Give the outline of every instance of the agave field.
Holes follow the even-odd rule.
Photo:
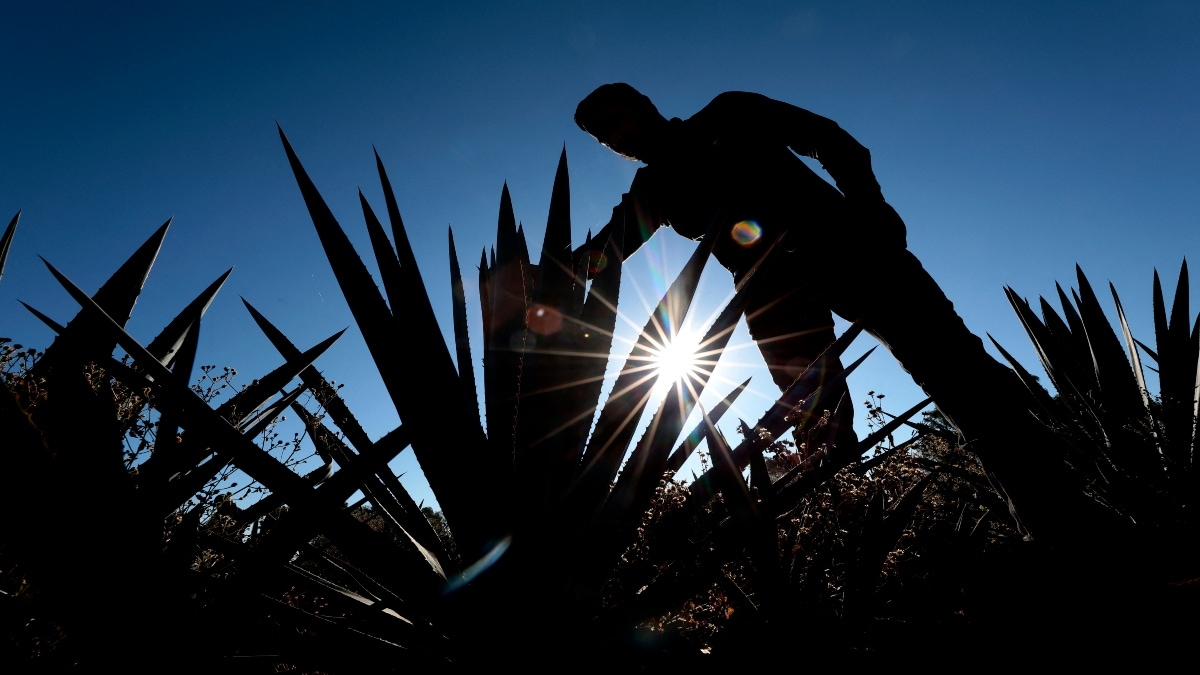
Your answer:
[[[441,335],[383,163],[376,157],[388,228],[363,196],[359,200],[380,279],[373,278],[281,131],[285,151],[320,242],[402,424],[373,441],[316,362],[340,333],[312,346],[296,345],[248,301],[245,308],[286,362],[228,397],[215,396],[228,375],[196,367],[199,329],[227,271],[144,344],[124,329],[168,229],[164,224],[91,295],[47,261],[48,273],[81,307],[66,324],[28,307],[58,335],[44,353],[5,343],[0,419],[8,488],[0,493],[0,617],[6,637],[0,657],[16,666],[91,672],[101,665],[178,672],[218,667],[237,672],[397,672],[417,666],[438,669],[583,658],[607,665],[764,659],[783,640],[802,634],[820,658],[894,656],[933,636],[966,651],[1012,636],[1036,644],[1039,623],[1088,616],[1093,637],[1120,629],[1092,611],[1094,584],[1118,571],[1127,576],[1109,595],[1155,607],[1188,607],[1190,582],[1200,577],[1195,549],[1197,375],[1200,325],[1189,326],[1185,266],[1169,318],[1155,277],[1155,350],[1134,340],[1117,300],[1120,335],[1113,331],[1083,274],[1071,300],[1060,288],[1062,315],[1042,300],[1042,319],[1010,288],[1009,296],[1037,349],[1055,394],[1014,361],[1035,417],[1067,450],[1057,490],[1089,505],[1074,516],[1079,535],[1028,543],[988,468],[935,413],[913,421],[928,400],[895,417],[871,406],[872,433],[854,448],[820,443],[832,392],[862,359],[821,380],[862,328],[855,324],[758,419],[742,423],[742,439],[728,439],[714,426],[745,387],[744,382],[687,426],[743,311],[750,276],[700,340],[701,367],[650,409],[657,376],[654,357],[685,320],[713,242],[707,236],[656,307],[606,397],[601,388],[612,350],[623,267],[614,242],[572,242],[566,152],[558,163],[540,259],[532,261],[505,188],[501,198],[495,246],[479,260],[478,278],[463,279],[452,234],[453,336]],[[421,509],[387,465],[405,450],[414,454],[442,512]],[[299,417],[307,433],[293,445],[273,439],[274,422],[287,411]],[[235,470],[254,481],[251,499],[223,498],[220,483]],[[467,283],[478,283],[483,334],[468,334]],[[690,456],[704,452],[703,472],[684,481],[675,476]],[[1148,393],[1141,354],[1156,362],[1161,394]],[[1038,472],[1037,447],[1004,449]],[[17,229],[15,216],[0,242],[0,273]],[[302,442],[319,461],[300,467],[294,459]],[[917,432],[903,444],[889,441],[903,425]],[[483,359],[482,383],[467,366]]]

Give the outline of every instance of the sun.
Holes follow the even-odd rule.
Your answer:
[[[656,389],[662,392],[689,377],[693,379],[699,377],[701,364],[698,351],[701,334],[683,328],[662,344],[651,348],[649,360],[654,369],[653,371],[657,378]]]

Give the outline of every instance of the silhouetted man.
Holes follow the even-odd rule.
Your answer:
[[[699,238],[718,220],[714,256],[740,280],[777,238],[788,235],[754,274],[746,316],[748,327],[780,388],[785,388],[834,338],[831,310],[848,321],[862,320],[866,330],[882,342],[952,421],[978,435],[996,423],[975,410],[982,400],[962,401],[974,376],[994,384],[995,396],[1007,397],[1008,410],[1021,392],[1014,376],[985,352],[981,340],[969,332],[942,291],[906,247],[906,226],[885,200],[872,170],[869,151],[831,120],[765,96],[742,92],[724,92],[688,120],[665,119],[649,99],[624,83],[600,86],[577,106],[576,124],[621,156],[645,162],[606,229],[612,231],[631,212],[635,222],[626,221],[621,251],[627,258],[664,224],[690,238]],[[842,418],[839,445],[852,438],[848,400],[845,396],[835,419]],[[836,189],[810,169],[792,152],[817,159],[836,183]],[[604,232],[593,241],[605,242]]]
[[[625,222],[622,256],[629,256],[662,224],[695,239],[716,225],[715,257],[741,279],[768,244],[788,234],[751,280],[747,323],[780,386],[790,383],[795,367],[819,353],[833,338],[829,309],[850,321],[861,321],[868,332],[880,340],[972,444],[1002,495],[1021,508],[1022,531],[1051,532],[1051,539],[1081,537],[1079,522],[1092,506],[1066,464],[1067,447],[1030,414],[1031,397],[1014,373],[987,354],[980,339],[969,332],[940,288],[906,247],[904,223],[884,199],[872,170],[869,152],[833,121],[754,93],[725,92],[688,120],[665,119],[649,99],[624,83],[600,86],[579,105],[575,118],[580,127],[623,156],[645,162],[608,227],[618,226],[631,211],[635,223]],[[791,152],[817,159],[837,184],[835,190]]]

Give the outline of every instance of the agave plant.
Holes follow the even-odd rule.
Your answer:
[[[1190,319],[1187,261],[1180,268],[1172,309],[1168,314],[1157,270],[1153,278],[1153,314],[1155,350],[1134,338],[1116,290],[1110,283],[1117,319],[1116,329],[1110,324],[1085,274],[1077,267],[1078,290],[1056,287],[1061,314],[1045,298],[1039,298],[1041,317],[1009,287],[1005,291],[1028,334],[1056,394],[1052,397],[1036,378],[997,344],[1038,402],[1042,420],[1069,442],[1071,464],[1092,498],[1108,514],[1161,545],[1190,547],[1197,523],[1195,515],[1200,474],[1196,461],[1197,427],[1200,410],[1197,375],[1200,364],[1200,322]],[[1157,396],[1149,392],[1141,352],[1155,362],[1159,388]],[[1162,559],[1186,562],[1174,555]]]
[[[565,152],[559,162],[540,261],[533,265],[506,188],[502,192],[496,245],[479,263],[484,382],[474,382],[464,285],[451,235],[454,355],[440,333],[382,161],[376,160],[392,237],[360,192],[361,205],[383,288],[382,293],[280,131],[285,151],[325,253],[403,424],[374,441],[313,363],[341,333],[302,351],[247,301],[246,308],[286,362],[215,408],[190,388],[202,316],[229,274],[223,273],[144,346],[123,328],[170,224],[162,226],[90,297],[48,262],[51,273],[83,309],[65,325],[29,308],[59,335],[25,377],[36,381],[41,400],[6,393],[1,399],[7,461],[22,483],[1,498],[6,515],[36,501],[51,501],[51,516],[66,523],[64,535],[47,544],[38,521],[6,516],[1,534],[92,662],[150,656],[114,650],[129,629],[92,610],[121,602],[143,618],[134,633],[194,656],[195,663],[235,656],[350,672],[491,661],[498,652],[544,659],[562,649],[610,644],[615,655],[630,647],[630,627],[704,590],[729,561],[748,560],[755,573],[743,592],[783,599],[775,522],[839,469],[852,464],[926,404],[916,406],[853,448],[824,448],[773,481],[763,468],[763,449],[786,432],[819,424],[826,397],[862,359],[823,384],[820,376],[861,330],[853,326],[755,423],[744,441],[731,448],[714,425],[746,385],[734,389],[690,431],[684,428],[742,312],[745,286],[716,318],[700,345],[707,365],[695,379],[671,389],[656,411],[647,411],[657,375],[651,357],[678,328],[691,302],[713,238],[702,242],[652,314],[605,401],[600,387],[612,348],[622,267],[614,242],[587,242],[575,251],[570,240],[568,173]],[[606,585],[668,480],[703,441],[709,443],[715,464],[690,484],[674,522],[700,511],[719,493],[729,516],[713,521],[700,543],[703,565],[674,566],[616,604]],[[254,442],[277,416],[290,408],[302,419],[324,465],[302,476]],[[387,464],[410,446],[453,532],[438,534]],[[196,506],[191,497],[231,466],[263,485],[265,496],[244,508],[230,502]],[[157,443],[150,457],[129,472],[121,448],[132,423],[150,404],[157,412]],[[86,516],[101,503],[113,525],[100,532]],[[102,565],[77,565],[81,550],[105,552]],[[298,404],[305,391],[321,403],[326,419]],[[184,646],[196,634],[206,635],[204,655]],[[112,582],[135,573],[141,593]],[[536,636],[512,614],[539,618]],[[644,412],[652,416],[641,438],[634,439]],[[345,504],[358,491],[365,499],[353,508]],[[419,360],[424,376],[414,380],[412,363]],[[118,346],[130,361],[113,358]]]
[[[675,333],[689,308],[701,272],[709,257],[712,237],[701,243],[650,317],[603,405],[600,394],[616,321],[621,265],[615,242],[590,242],[574,250],[570,240],[569,180],[565,152],[560,158],[539,262],[530,261],[523,226],[517,226],[507,188],[502,191],[496,246],[482,256],[479,273],[484,373],[482,407],[477,402],[463,283],[451,234],[455,360],[438,332],[385,169],[376,157],[395,244],[394,250],[366,198],[359,197],[387,299],[380,293],[284,137],[292,168],[331,264],[412,441],[413,450],[447,518],[466,569],[447,583],[455,590],[448,601],[477,639],[489,633],[501,645],[521,644],[510,631],[525,629],[501,618],[516,604],[537,606],[550,614],[577,618],[556,640],[578,643],[580,626],[605,624],[600,591],[631,542],[662,481],[679,468],[703,437],[722,460],[692,483],[689,502],[701,506],[718,491],[745,501],[745,514],[757,514],[757,531],[794,505],[816,473],[828,474],[857,459],[883,436],[876,434],[857,448],[843,448],[780,479],[771,503],[753,501],[741,473],[767,444],[794,426],[813,423],[828,403],[823,398],[857,363],[814,393],[822,363],[801,378],[756,425],[757,435],[729,451],[710,426],[742,388],[737,388],[679,445],[675,444],[742,312],[745,286],[721,312],[700,343],[707,365],[696,379],[668,391],[640,439],[633,438],[657,379],[652,355]],[[407,353],[420,353],[445,375],[430,386],[415,387],[406,377]],[[859,331],[855,327],[832,346],[825,359],[832,362]],[[449,454],[442,429],[463,429]],[[673,579],[674,594],[688,593]]]

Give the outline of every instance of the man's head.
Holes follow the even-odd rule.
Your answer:
[[[575,120],[578,126],[609,148],[628,159],[649,162],[662,144],[667,133],[668,122],[648,98],[626,83],[615,83],[601,86],[588,95],[578,106],[575,115]]]

